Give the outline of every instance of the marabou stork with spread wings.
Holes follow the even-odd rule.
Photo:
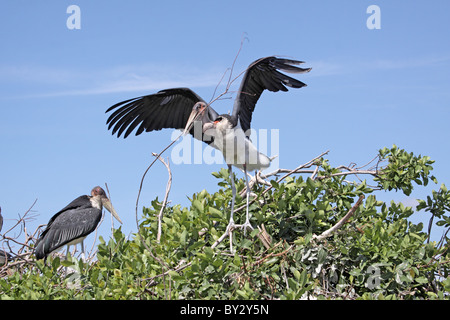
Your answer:
[[[301,68],[296,66],[305,62],[272,56],[255,60],[246,70],[236,97],[231,115],[218,113],[198,95],[189,88],[174,88],[160,91],[156,93],[131,99],[118,103],[107,109],[106,113],[112,112],[107,120],[108,128],[119,137],[123,134],[125,139],[136,128],[136,135],[146,132],[167,128],[184,129],[185,133],[189,132],[196,138],[209,144],[222,152],[228,167],[232,185],[233,196],[231,206],[231,213],[227,231],[235,227],[233,216],[236,191],[232,174],[232,165],[243,170],[246,178],[247,194],[246,222],[242,225],[244,231],[248,228],[253,229],[250,223],[248,207],[250,192],[248,182],[247,171],[260,170],[269,167],[271,159],[258,151],[249,139],[251,118],[257,102],[264,90],[275,92],[289,90],[285,87],[300,88],[307,85],[296,79],[290,77],[278,71],[279,70],[291,73],[308,73],[312,68]],[[198,122],[200,126],[193,125]]]

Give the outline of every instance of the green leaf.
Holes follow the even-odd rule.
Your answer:
[[[186,229],[184,229],[180,235],[180,244],[184,246],[185,245],[187,244],[187,237],[188,233]]]
[[[318,254],[318,264],[322,264],[325,263],[327,256],[327,251],[325,249],[321,248],[320,247]]]
[[[270,183],[272,186],[273,187],[276,189],[280,188],[279,187],[279,185],[275,180],[271,180]]]
[[[72,261],[68,260],[63,260],[60,262],[62,266],[66,267],[70,267],[75,265],[76,264]]]
[[[217,217],[223,217],[223,212],[213,207],[209,207],[209,211],[211,214],[211,216],[212,218]]]
[[[194,200],[193,200],[192,204],[193,208],[199,212],[199,213],[203,213],[204,212],[204,208],[203,204],[198,200],[196,199]]]
[[[300,272],[296,269],[291,270],[293,271],[294,277],[298,280],[300,280],[300,276],[301,276]]]
[[[415,282],[422,284],[428,283],[428,279],[425,277],[417,277],[413,280],[415,280]]]

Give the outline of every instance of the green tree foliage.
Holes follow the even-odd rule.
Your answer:
[[[230,213],[231,181],[226,169],[214,174],[220,187],[214,194],[205,190],[192,194],[190,207],[175,205],[162,208],[162,203],[156,198],[148,208],[144,208],[137,232],[128,238],[118,228],[107,242],[102,237],[94,261],[84,262],[71,257],[63,262],[59,257],[49,259],[46,263],[30,259],[25,263],[16,266],[12,262],[0,269],[0,299],[448,299],[450,288],[448,245],[447,232],[439,242],[430,242],[431,225],[435,223],[448,231],[450,227],[450,194],[444,184],[424,200],[420,200],[417,208],[406,207],[401,203],[377,201],[376,193],[398,189],[408,196],[416,185],[427,185],[429,181],[438,182],[431,174],[433,161],[427,157],[416,156],[394,146],[380,150],[368,171],[353,167],[331,167],[326,159],[319,157],[292,172],[281,171],[266,184],[254,184],[250,207],[251,221],[256,230],[245,235],[240,229],[234,230],[230,236],[223,237]],[[431,213],[429,229],[425,230],[422,223],[414,224],[408,218],[414,214],[427,214]],[[243,217],[245,198],[237,194],[237,219]],[[158,227],[158,214],[163,209],[160,242],[157,241]],[[245,181],[236,179],[237,191],[243,193]],[[230,252],[230,240],[234,250]]]

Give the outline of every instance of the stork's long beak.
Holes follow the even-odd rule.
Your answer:
[[[114,208],[111,202],[108,198],[102,198],[102,205],[113,215],[116,220],[122,224],[122,222]]]
[[[183,135],[186,135],[191,129],[194,124],[195,121],[199,120],[201,116],[203,116],[204,113],[207,107],[208,106],[204,105],[200,107],[197,107],[195,105],[190,115],[186,124],[186,126],[183,132]]]

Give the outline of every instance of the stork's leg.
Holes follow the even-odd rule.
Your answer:
[[[232,170],[232,166],[228,165],[229,172],[231,181],[232,195],[231,210],[229,223],[227,227],[226,232],[229,236],[230,246],[230,252],[233,252],[232,237],[232,231],[235,227],[234,218],[233,219],[234,213],[234,207],[236,194],[236,190]]]
[[[231,210],[229,223],[227,227],[227,232],[229,232],[231,228],[232,228],[235,226],[234,221],[233,214],[234,216],[234,207],[235,201],[236,191],[233,174],[232,173],[232,166],[230,165],[228,165],[229,172],[231,181],[232,195]]]
[[[84,245],[84,241],[81,241],[81,245],[82,251],[81,258],[84,263],[86,259],[85,258],[85,252]]]
[[[68,260],[68,258],[70,251],[69,252],[70,248],[70,245],[67,245],[66,260]],[[68,271],[69,267],[64,267],[65,276],[67,277],[68,273]]]
[[[247,172],[245,163],[243,166],[244,170],[246,185],[246,220],[244,224],[242,226],[244,229],[244,236],[246,233],[247,228],[249,228],[251,230],[253,230],[253,228],[250,223],[249,216],[249,202],[250,190],[249,185]]]

